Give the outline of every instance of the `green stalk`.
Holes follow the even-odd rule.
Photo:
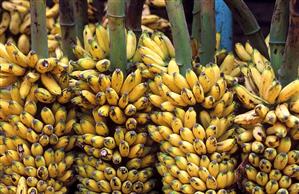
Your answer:
[[[139,38],[142,32],[141,25],[142,14],[143,6],[145,2],[145,0],[127,0],[126,19],[126,27],[131,30],[136,34],[137,38]]]
[[[108,0],[108,7],[107,11],[108,19],[109,32],[110,42],[110,54],[111,66],[111,70],[114,70],[116,68],[120,68],[124,73],[126,70],[126,61],[127,63],[126,54],[126,44],[125,23],[125,0]]]
[[[72,44],[73,46],[76,42],[76,28],[74,16],[74,10],[73,6],[74,4],[73,0],[60,0],[59,3],[59,8],[60,6],[59,12],[60,24],[61,28],[62,44],[62,48],[65,55],[70,59],[76,59],[72,50]]]
[[[31,17],[31,48],[37,53],[39,57],[43,58],[47,58],[48,56],[48,42],[47,38],[46,17],[46,2],[43,0],[30,0],[30,5],[31,5],[30,9]]]
[[[298,72],[299,64],[298,60],[299,52],[299,1],[295,0],[290,0],[290,6],[289,10],[290,10],[289,24],[287,40],[286,45],[283,62],[281,67],[279,71],[279,79],[282,84],[285,85],[294,80],[298,78]]]
[[[201,0],[200,3],[200,24],[201,28],[200,41],[201,45],[200,58],[200,63],[203,64],[207,64],[214,61],[214,57],[216,46],[216,31],[215,10],[215,1],[213,0]]]
[[[289,19],[289,0],[276,0],[274,11],[272,18],[270,32],[270,39],[269,43],[270,47],[270,54],[271,64],[276,74],[277,75],[278,75],[278,71],[283,61],[283,57],[287,36],[288,25]]]
[[[193,14],[192,27],[192,34],[191,36],[193,40],[194,38],[197,44],[198,48],[200,48],[200,39],[201,29],[200,10],[200,2],[199,0],[195,0],[194,3],[192,14]]]
[[[87,13],[88,7],[87,0],[74,0],[74,15],[76,27],[76,32],[77,36],[79,39],[82,44],[83,42],[83,33],[84,27],[88,22],[88,11]]]
[[[171,27],[174,45],[175,49],[176,57],[176,61],[178,64],[180,68],[181,73],[184,75],[187,69],[192,68],[192,51],[190,43],[190,38],[188,30],[183,7],[182,2],[181,0],[166,0],[166,8],[170,23],[171,23]]]
[[[246,4],[243,0],[224,0],[225,2],[231,10],[233,14],[234,18],[236,18],[244,33],[247,36],[254,48],[258,49],[265,57],[269,59],[269,56],[267,47],[265,43],[263,35],[261,31],[261,29],[255,17]]]

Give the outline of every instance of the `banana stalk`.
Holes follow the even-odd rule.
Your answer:
[[[63,51],[65,54],[69,59],[73,59],[75,58],[74,54],[72,50],[72,44],[73,46],[76,42],[76,27],[74,19],[74,10],[73,6],[74,4],[74,0],[60,0],[59,3],[59,14],[61,30],[62,43],[62,47]]]
[[[129,29],[133,30],[137,37],[138,39],[140,36],[142,31],[141,26],[141,21],[143,6],[145,2],[145,0],[129,0],[127,1],[126,18],[126,27]]]
[[[198,46],[199,49],[200,47],[200,38],[201,30],[200,21],[201,23],[200,16],[200,1],[196,0],[197,1],[194,1],[193,11],[192,12],[193,16],[192,25],[192,33],[191,37],[195,40]]]
[[[233,14],[234,18],[236,18],[244,33],[248,38],[254,47],[255,48],[259,50],[265,57],[269,59],[269,56],[267,47],[265,43],[263,35],[261,31],[261,29],[256,19],[246,4],[243,0],[224,0],[225,2],[231,10]]]
[[[82,44],[83,42],[83,33],[84,27],[88,22],[88,14],[87,9],[88,11],[88,5],[87,0],[74,0],[74,15],[76,26],[76,32],[77,36]]]
[[[270,54],[271,64],[276,74],[277,74],[280,67],[282,63],[285,46],[287,35],[288,26],[289,18],[289,0],[276,0],[274,11],[272,18],[270,32],[270,39],[269,43],[270,47]]]
[[[295,0],[291,0],[290,3],[290,9],[289,26],[286,45],[283,62],[279,72],[279,79],[283,85],[285,85],[294,80],[298,78],[298,72],[299,64],[298,65],[299,48],[299,1]]]
[[[190,38],[188,30],[183,7],[182,2],[181,0],[166,0],[166,8],[167,12],[171,25],[171,27],[175,50],[176,60],[180,68],[182,74],[184,75],[187,69],[193,67],[191,66],[192,56],[192,52],[190,42]]]
[[[200,39],[201,45],[200,56],[200,60],[201,64],[206,64],[214,61],[214,57],[216,41],[216,37],[215,6],[215,1],[213,0],[201,0],[200,3],[201,10],[200,13],[200,22],[201,30]]]
[[[103,0],[93,0],[93,4],[96,9],[96,17],[98,22],[101,23],[103,18],[105,14],[105,2],[107,1]]]
[[[126,44],[125,23],[125,0],[108,0],[108,8],[107,10],[109,31],[110,43],[110,54],[111,66],[111,70],[114,70],[116,67],[122,69],[123,72],[127,71],[126,70]]]
[[[30,7],[31,21],[31,44],[32,50],[33,50],[37,53],[39,57],[45,58],[48,57],[48,49],[46,21],[46,2],[43,0],[30,0],[30,4],[31,8]]]

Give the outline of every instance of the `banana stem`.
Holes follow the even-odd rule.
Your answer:
[[[73,4],[74,6],[74,0],[60,0],[59,3],[59,8],[60,6],[59,12],[60,24],[61,28],[62,44],[62,48],[65,55],[70,59],[76,59],[72,50],[72,44],[73,46],[76,42],[76,28],[74,16],[74,9]]]
[[[74,15],[76,26],[76,32],[77,36],[79,39],[82,44],[83,42],[83,33],[84,27],[88,22],[88,11],[87,13],[88,7],[87,0],[74,0]]]
[[[269,43],[270,47],[270,54],[271,64],[274,70],[276,75],[278,75],[278,71],[283,61],[283,57],[287,36],[288,25],[289,19],[289,0],[276,0],[274,11],[272,18],[270,32],[270,39]]]
[[[93,4],[96,9],[96,17],[98,22],[101,23],[102,23],[102,20],[105,14],[105,2],[107,1],[103,0],[93,0]]]
[[[124,73],[126,70],[126,61],[127,63],[126,54],[126,44],[125,23],[125,0],[108,0],[108,7],[107,11],[110,41],[110,54],[111,66],[111,70],[114,70],[116,68],[120,68]]]
[[[141,26],[141,22],[142,16],[143,6],[145,2],[145,0],[127,0],[126,19],[126,27],[131,30],[136,34],[137,38],[139,38],[142,32]]]
[[[279,79],[282,84],[285,85],[294,80],[298,78],[298,71],[299,65],[298,61],[299,51],[299,0],[290,0],[289,12],[290,14],[289,21],[289,25],[287,39],[285,51],[282,65],[279,71]]]
[[[185,74],[187,69],[192,68],[192,52],[190,42],[190,38],[186,21],[183,7],[182,2],[181,0],[166,0],[166,8],[169,19],[170,20],[173,39],[175,49],[176,61],[178,64],[180,68],[180,70],[183,75]]]
[[[214,61],[214,57],[216,46],[216,31],[215,10],[215,1],[213,0],[201,0],[200,3],[200,24],[201,28],[200,41],[201,45],[200,56],[200,60],[201,64],[207,64]]]
[[[47,58],[48,56],[48,42],[47,38],[46,17],[46,2],[43,0],[30,0],[30,4],[31,24],[31,48],[37,53],[39,57],[43,58]]]
[[[201,27],[200,22],[201,24],[200,15],[200,2],[199,0],[195,0],[194,3],[192,14],[193,14],[192,27],[192,34],[191,36],[193,40],[194,38],[197,43],[199,49],[200,47],[200,41]]]
[[[261,31],[261,29],[255,17],[246,4],[243,0],[224,0],[225,2],[231,10],[233,14],[234,18],[236,18],[244,33],[248,38],[254,47],[260,51],[265,57],[269,59],[269,56],[267,47],[265,43],[263,35]]]

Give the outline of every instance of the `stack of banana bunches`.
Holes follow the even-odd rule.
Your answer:
[[[249,111],[238,115],[234,118],[234,122],[237,126],[237,133],[236,137],[242,151],[242,155],[243,163],[240,167],[243,188],[249,193],[299,193],[299,152],[298,148],[299,130],[299,79],[295,80],[284,87],[277,81],[269,62],[257,50],[253,49],[248,42],[244,45],[238,43],[234,46],[238,56],[241,61],[245,62],[245,66],[241,67],[241,71],[244,76],[244,86],[240,85],[236,85],[233,87],[241,106]]]
[[[7,194],[67,193],[71,184],[77,180],[76,194],[112,193],[116,194],[163,193],[210,194],[238,193],[237,187],[248,193],[299,193],[299,151],[297,143],[299,138],[299,80],[295,80],[283,88],[277,80],[268,60],[248,42],[244,45],[240,43],[235,44],[235,55],[218,48],[220,37],[217,33],[217,50],[214,63],[203,65],[193,61],[193,68],[182,74],[175,60],[175,50],[169,38],[160,32],[143,32],[139,40],[131,30],[126,31],[128,72],[124,72],[118,68],[112,69],[110,63],[109,32],[103,25],[86,25],[83,32],[83,42],[77,42],[73,49],[77,60],[69,60],[57,46],[50,58],[41,58],[33,51],[26,53],[21,51],[11,40],[0,46],[0,193]]]
[[[6,45],[0,44],[0,108],[0,137],[1,141],[0,145],[1,149],[0,162],[0,193],[19,194],[55,193],[62,194],[67,192],[67,187],[74,182],[75,172],[73,169],[76,155],[73,151],[76,143],[76,136],[74,135],[72,126],[76,121],[76,109],[64,103],[68,102],[66,97],[69,93],[68,88],[68,79],[71,68],[68,64],[68,60],[58,48],[56,51],[56,57],[40,59],[35,52],[31,51],[26,55],[22,52],[11,42],[7,42]]]
[[[78,136],[77,145],[83,150],[76,161],[76,170],[79,183],[77,186],[79,193],[156,193],[155,189],[158,182],[157,173],[155,170],[156,154],[158,148],[150,137],[147,131],[147,125],[150,120],[150,113],[153,107],[151,104],[147,95],[149,89],[147,81],[143,76],[143,72],[139,69],[132,70],[132,72],[128,72],[126,77],[124,72],[117,68],[109,73],[110,66],[109,55],[109,38],[107,29],[99,25],[94,29],[86,26],[83,33],[84,39],[84,44],[74,46],[74,52],[78,59],[77,61],[70,61],[75,70],[69,75],[71,76],[70,85],[75,94],[70,101],[81,109],[80,118],[72,127]],[[127,31],[127,58],[128,62],[137,62],[142,60],[142,56],[147,54],[137,47],[137,43],[142,44],[143,39],[137,40],[133,31]],[[149,36],[149,40],[154,42]],[[144,45],[143,47],[149,49]]]

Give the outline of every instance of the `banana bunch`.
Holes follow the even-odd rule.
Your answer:
[[[219,118],[215,117],[208,121],[206,120],[208,112],[197,114],[192,106],[186,110],[177,107],[173,112],[155,112],[150,116],[156,125],[148,125],[147,127],[151,138],[160,144],[160,152],[158,156],[159,163],[157,165],[157,169],[162,178],[163,187],[164,193],[174,192],[179,193],[195,193],[206,192],[213,189],[215,193],[235,193],[235,190],[229,190],[234,184],[236,180],[234,171],[237,164],[237,160],[232,155],[238,151],[238,145],[236,140],[233,135],[235,134],[235,128],[231,126],[232,120],[232,116]],[[200,120],[197,122],[197,117]]]
[[[287,127],[278,122],[272,126],[267,128],[266,125],[257,124],[252,128],[238,128],[237,142],[241,146],[243,154],[243,158],[246,162],[242,166],[241,174],[244,179],[242,183],[243,188],[249,193],[290,193],[294,194],[299,192],[298,182],[299,178],[298,176],[299,162],[298,158],[299,150],[294,147],[292,141],[291,134],[288,134]]]
[[[67,193],[67,186],[73,181],[74,173],[71,168],[75,160],[75,155],[71,152],[67,152],[63,149],[57,149],[47,148],[38,142],[32,144],[28,141],[18,136],[6,137],[1,135],[1,155],[0,159],[1,163],[0,176],[1,177],[0,184],[0,192],[4,194],[13,194],[36,193],[55,193],[62,194]]]
[[[2,17],[0,24],[1,29],[0,32],[0,42],[3,44],[10,41],[17,45],[22,52],[26,54],[30,51],[30,25],[31,21],[30,14],[30,0],[6,0],[2,2],[1,8],[3,8]],[[57,21],[59,10],[59,6],[58,1],[54,1],[53,7],[46,7],[46,23],[48,31],[52,36],[56,35],[57,36],[61,29],[57,30],[58,25]],[[52,39],[51,36],[48,38],[49,49],[52,53],[58,46],[58,39]]]
[[[159,16],[154,14],[149,13],[147,14],[143,14],[142,17],[141,23],[142,25],[141,27],[143,31],[153,32],[157,30],[162,31],[166,31],[170,28],[170,24],[169,21]],[[142,12],[144,13],[146,12]]]
[[[73,124],[74,131],[78,134],[77,145],[88,155],[104,161],[110,164],[112,169],[117,170],[118,166],[122,165],[129,169],[133,169],[138,172],[148,168],[154,169],[151,167],[155,162],[155,156],[156,150],[153,146],[153,142],[149,137],[145,125],[149,120],[149,111],[151,111],[152,107],[147,97],[145,96],[148,89],[147,83],[142,81],[141,73],[138,69],[125,77],[118,68],[112,73],[111,77],[105,74],[95,75],[82,76],[83,79],[86,79],[88,88],[81,88],[79,92],[75,92],[75,97],[70,101],[80,107],[85,112],[90,112],[90,114],[82,114],[79,121]],[[88,189],[94,192],[104,191],[103,192],[121,191],[117,186],[109,184],[110,179],[108,179],[108,185],[102,187],[99,185],[93,189],[87,186],[85,182],[88,179],[78,179],[83,184],[85,189]],[[145,181],[146,186],[140,185],[140,190],[134,191],[138,193],[143,192],[149,193],[155,185],[153,181],[149,182]],[[134,190],[135,187],[127,185],[129,187],[122,189]],[[80,191],[85,192],[83,188],[79,188]],[[93,176],[88,175],[90,180]],[[134,183],[129,181],[127,184]],[[74,90],[77,91],[76,85]]]
[[[76,160],[76,164],[75,168],[77,172],[77,177],[79,182],[80,182],[77,186],[78,190],[76,194],[95,193],[148,193],[152,194],[157,193],[153,191],[157,182],[158,181],[154,178],[155,172],[153,168],[144,166],[144,161],[140,166],[140,162],[134,162],[133,166],[129,165],[124,165],[114,166],[102,159],[84,154],[79,154]],[[140,167],[140,169],[137,167],[136,169],[136,165]]]
[[[164,66],[167,66],[170,59],[175,57],[175,51],[173,45],[167,36],[162,33],[163,32],[156,32],[152,33],[151,37],[148,32],[143,32],[139,40],[137,49],[136,54],[140,55],[140,58],[143,63],[139,63],[135,66],[143,71],[144,76],[142,76],[148,78],[153,77],[153,74],[158,73],[162,71],[166,71],[166,67]]]
[[[237,109],[237,105],[233,100],[234,92],[228,89],[227,82],[223,77],[218,66],[215,64],[209,64],[205,66],[199,65],[198,66],[196,71],[189,69],[184,76],[179,73],[178,65],[175,62],[175,60],[171,60],[164,71],[157,72],[153,79],[149,80],[150,93],[148,94],[150,102],[156,107],[164,111],[173,111],[177,108],[182,108],[190,106],[200,105],[205,109],[204,113],[207,123],[213,117],[226,117],[232,114]]]
[[[234,92],[227,88],[227,83],[220,72],[220,68],[215,64],[210,64],[203,66],[197,64],[195,71],[188,69],[185,76],[180,74],[178,66],[173,58],[163,72],[155,72],[156,75],[148,83],[150,90],[148,96],[150,101],[158,110],[150,114],[151,119],[155,125],[148,125],[147,128],[151,138],[160,144],[160,151],[158,158],[157,170],[162,177],[163,189],[164,193],[200,193],[204,192],[225,193],[235,193],[232,187],[235,183],[236,179],[234,171],[238,162],[233,156],[238,150],[238,145],[234,136],[236,132],[233,126],[234,113],[237,107],[234,101]]]
[[[61,103],[69,102],[71,95],[70,89],[68,89],[68,83],[70,78],[69,74],[72,70],[72,65],[70,65],[67,57],[63,56],[61,49],[57,48],[55,51],[56,56],[43,59],[39,59],[37,55],[34,51],[30,51],[27,56],[19,50],[15,45],[10,42],[8,42],[4,45],[0,43],[0,61],[1,66],[0,71],[1,76],[0,79],[0,88],[4,88],[15,83],[19,89],[18,94],[20,96],[19,103],[23,105],[25,101],[32,100],[36,100],[45,103],[50,103],[54,102],[56,98]]]
[[[97,61],[105,58],[110,55],[109,54],[110,51],[109,46],[109,35],[108,31],[104,26],[99,24],[97,25],[91,24],[89,24],[84,27],[83,36],[83,43],[81,43],[78,39],[77,44],[73,46],[73,51],[75,55],[78,59],[85,58],[89,58],[95,61]],[[79,66],[83,69],[90,69],[95,68],[95,65],[91,65],[89,62],[89,65],[85,66]]]
[[[76,141],[76,136],[72,136],[72,125],[76,122],[75,117],[75,109],[70,109],[68,112],[65,107],[57,103],[54,103],[51,109],[47,107],[42,107],[39,112],[37,108],[38,104],[33,101],[26,102],[23,106],[12,100],[7,101],[1,98],[1,106],[5,108],[4,112],[9,114],[5,120],[0,120],[0,129],[3,134],[7,137],[16,137],[21,138],[31,144],[35,144],[39,143],[44,147],[50,146],[55,149],[62,149],[65,151],[70,151],[74,148]]]

